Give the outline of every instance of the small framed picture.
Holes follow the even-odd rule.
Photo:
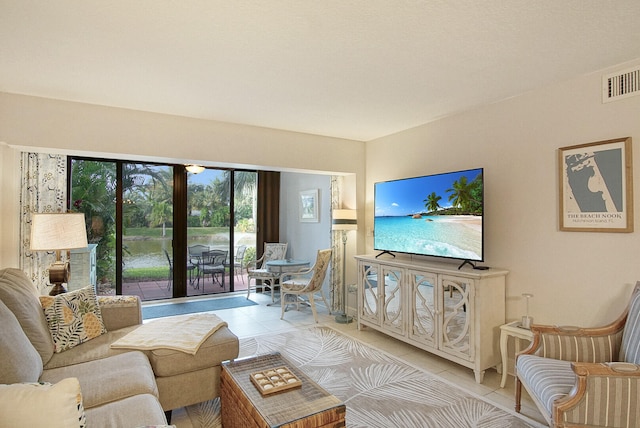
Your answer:
[[[318,189],[300,191],[299,204],[299,217],[301,222],[318,222]]]
[[[561,231],[602,232],[633,232],[632,144],[631,137],[560,148],[558,152],[559,176],[559,227]]]

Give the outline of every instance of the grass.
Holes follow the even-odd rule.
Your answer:
[[[169,268],[165,266],[166,267],[156,267],[134,268],[128,268],[123,271],[123,278],[127,279],[131,279],[139,281],[148,280],[167,280],[169,272]]]

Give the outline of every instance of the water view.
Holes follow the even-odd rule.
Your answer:
[[[473,260],[478,260],[482,258],[482,216],[464,216],[423,216],[417,219],[410,216],[388,217],[375,217],[375,248],[417,254],[427,254],[445,257]]]

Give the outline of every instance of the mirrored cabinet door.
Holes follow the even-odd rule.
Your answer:
[[[403,291],[404,286],[403,275],[403,271],[399,269],[391,269],[382,265],[381,269],[384,279],[384,299],[383,326],[389,330],[400,334],[404,334],[405,326],[404,320],[405,316],[403,308]]]
[[[411,338],[424,344],[435,347],[437,344],[437,331],[436,327],[437,319],[437,312],[435,294],[437,279],[437,275],[428,273],[415,271],[410,271],[409,276],[409,281],[411,285],[411,293],[410,297],[411,303],[411,317],[409,334]]]
[[[442,276],[440,287],[438,292],[442,310],[441,335],[441,350],[469,359],[472,355],[473,345],[471,331],[471,321],[473,306],[469,304],[472,299],[471,293],[473,293],[473,281],[469,279],[456,277]]]
[[[359,291],[360,293],[361,304],[359,309],[360,313],[359,314],[360,318],[371,322],[380,325],[379,299],[378,280],[378,273],[379,267],[376,265],[364,265],[359,265],[360,271],[360,277],[362,282],[362,286]]]

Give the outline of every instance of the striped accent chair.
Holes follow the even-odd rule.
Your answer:
[[[640,281],[637,281],[629,305],[622,315],[610,325],[594,328],[564,327],[535,325],[531,327],[534,337],[530,347],[516,357],[516,411],[520,412],[521,390],[523,385],[551,427],[640,427]]]

